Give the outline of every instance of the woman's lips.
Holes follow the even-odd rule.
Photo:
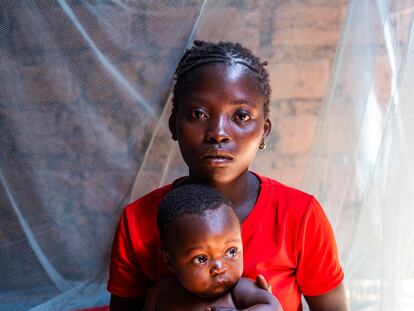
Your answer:
[[[222,167],[227,165],[232,162],[232,159],[220,157],[206,157],[202,159],[210,166],[218,167]]]
[[[233,161],[233,156],[229,153],[223,150],[217,150],[209,150],[202,155],[201,158],[204,161],[210,166],[218,167],[222,167],[227,165]]]

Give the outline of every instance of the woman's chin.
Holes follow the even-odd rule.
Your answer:
[[[209,167],[199,173],[195,174],[190,172],[190,176],[198,180],[202,180],[204,182],[213,186],[221,185],[226,184],[233,182],[240,177],[243,173],[247,173],[247,169],[242,171],[239,173],[235,173],[234,170],[228,169],[228,167]]]

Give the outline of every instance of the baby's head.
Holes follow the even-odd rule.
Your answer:
[[[242,241],[239,221],[230,203],[219,191],[212,187],[199,184],[188,184],[174,189],[165,196],[159,208],[157,221],[161,239],[163,257],[166,262],[184,288],[196,295],[204,297],[214,297],[219,296],[231,290],[242,275],[243,267]]]

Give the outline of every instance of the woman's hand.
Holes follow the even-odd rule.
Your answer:
[[[271,285],[270,285],[262,274],[258,274],[256,278],[256,284],[258,287],[263,289],[271,293],[272,293],[272,290]]]

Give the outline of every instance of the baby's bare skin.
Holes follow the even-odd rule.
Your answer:
[[[235,305],[230,292],[217,298],[205,298],[196,296],[186,291],[174,276],[170,278],[164,279],[159,282],[150,289],[147,295],[147,299],[145,304],[144,311],[186,311],[190,310],[199,311],[204,311],[212,306],[235,309]]]
[[[221,311],[240,310],[282,310],[282,308],[277,300],[267,291],[258,287],[252,280],[245,278],[241,278],[236,285],[231,291],[216,298],[206,298],[194,295],[184,289],[175,277],[162,280],[151,288],[147,295],[147,299],[145,304],[144,311],[208,311],[217,310]],[[251,300],[257,300],[257,305],[250,305]]]

